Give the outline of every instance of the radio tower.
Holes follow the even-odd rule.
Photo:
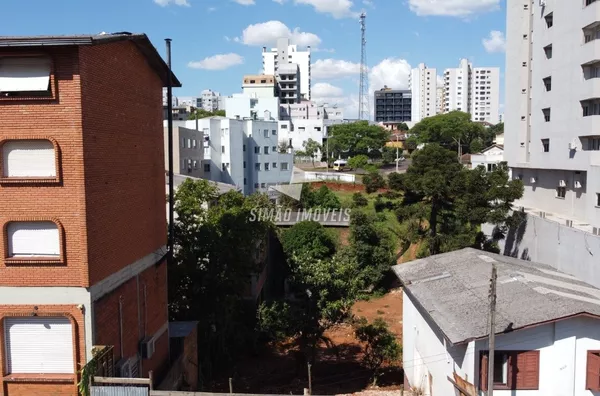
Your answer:
[[[361,50],[360,77],[359,100],[359,120],[370,120],[369,90],[369,82],[367,61],[366,48],[366,13],[363,11],[360,16],[361,34]]]

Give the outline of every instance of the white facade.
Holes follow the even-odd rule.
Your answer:
[[[294,119],[292,120],[283,120],[279,121],[280,138],[291,143],[294,150],[304,150],[304,143],[311,139],[321,144],[327,135],[327,128],[323,119]]]
[[[262,55],[263,67],[263,74],[272,75],[277,75],[280,65],[292,63],[297,64],[300,75],[300,92],[302,99],[311,100],[311,56],[310,47],[305,51],[298,51],[297,45],[291,45],[289,39],[285,38],[280,38],[277,42],[277,48],[272,48],[269,52],[264,46]]]
[[[443,111],[446,112],[457,110],[469,113],[473,121],[484,122],[495,124],[499,123],[499,97],[500,93],[499,80],[499,68],[473,68],[472,64],[466,59],[461,59],[459,67],[455,68],[446,69],[444,73],[444,94]]]
[[[254,118],[258,119],[277,120],[279,119],[280,103],[278,97],[253,97],[242,94],[235,94],[231,97],[227,98],[226,110],[226,117],[234,119]]]
[[[247,75],[243,77],[242,90],[243,95],[253,98],[271,98],[275,97],[276,85],[276,81],[275,76],[271,75]]]
[[[504,162],[504,149],[498,145],[494,145],[484,150],[479,154],[471,154],[471,163],[473,169],[479,166],[483,166],[487,171],[491,171],[495,169],[499,163]]]
[[[417,68],[412,69],[409,84],[409,88],[412,93],[412,108],[411,121],[418,122],[423,119],[437,114],[437,97],[438,93],[437,84],[437,74],[435,68],[427,68],[425,64],[421,63]]]
[[[444,87],[442,86],[437,86],[436,99],[436,114],[442,114],[444,111]]]
[[[199,99],[198,97],[198,101],[197,105],[203,109],[209,111],[224,110],[223,105],[223,101],[220,93],[208,89],[202,91]]]
[[[279,143],[289,143],[278,133],[278,122],[271,120],[232,119],[223,117],[210,117],[198,120],[198,129],[203,135],[203,159],[201,168],[203,172],[203,178],[214,181],[233,185],[240,189],[245,195],[249,195],[257,191],[266,192],[269,187],[281,184],[287,184],[291,181],[293,170],[293,153],[279,153]],[[184,121],[185,126],[195,128],[195,121]]]
[[[496,336],[496,351],[509,350],[539,350],[539,390],[494,390],[494,396],[588,396],[594,394],[586,389],[586,376],[587,350],[600,350],[600,322],[595,318],[577,317]],[[416,308],[410,298],[405,294],[403,300],[403,359],[404,375],[412,387],[419,387],[425,391],[424,396],[439,395],[453,395],[457,392],[448,377],[453,378],[453,371],[477,387],[479,386],[480,352],[488,350],[487,339],[483,339],[456,346],[449,345],[438,331],[433,329]]]
[[[506,157],[514,177],[521,177],[525,185],[525,195],[519,204],[592,225],[598,235],[600,226],[600,109],[597,102],[600,97],[600,44],[597,26],[600,13],[600,2],[584,1],[576,6],[569,2],[548,1],[543,7],[537,2],[516,1],[507,7],[506,96],[505,120],[506,128]]]

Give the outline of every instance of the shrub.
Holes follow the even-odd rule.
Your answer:
[[[375,171],[376,172],[371,172],[363,177],[363,183],[365,186],[367,193],[371,193],[375,192],[379,189],[385,187],[385,181],[383,177],[379,173]]]
[[[368,201],[366,197],[362,194],[359,192],[357,192],[353,194],[352,198],[354,207],[363,207],[368,205]]]

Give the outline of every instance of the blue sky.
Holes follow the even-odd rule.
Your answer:
[[[277,36],[288,35],[301,46],[311,43],[313,50],[313,95],[324,101],[335,102],[347,108],[348,117],[355,111],[358,89],[357,65],[360,60],[360,28],[356,14],[363,9],[367,12],[368,63],[371,70],[371,89],[379,89],[384,84],[396,88],[407,88],[408,70],[422,62],[437,69],[440,76],[447,67],[457,67],[461,57],[469,58],[475,66],[500,67],[503,77],[504,61],[505,0],[105,0],[101,1],[63,0],[2,0],[2,20],[0,35],[54,35],[126,31],[146,33],[163,55],[165,37],[173,38],[173,68],[184,87],[175,91],[177,96],[193,96],[208,88],[226,94],[240,92],[242,75],[257,73],[261,67],[261,49],[263,45],[271,47]],[[504,103],[502,91],[500,103]]]

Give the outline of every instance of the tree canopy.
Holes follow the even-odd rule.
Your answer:
[[[192,120],[205,118],[215,116],[220,116],[225,117],[227,113],[223,110],[208,111],[201,108],[198,108],[193,111],[192,111],[188,117],[188,120]]]
[[[310,138],[308,140],[303,142],[303,146],[304,150],[303,151],[306,155],[307,156],[311,157],[312,163],[314,167],[314,161],[316,156],[322,149],[322,145],[320,144],[316,141]]]
[[[361,154],[369,156],[371,151],[375,150],[380,153],[382,149],[389,140],[390,132],[383,128],[377,125],[369,125],[367,121],[360,121],[358,122],[335,125],[329,128],[329,134],[330,134],[328,146],[329,151],[333,153],[334,158],[342,157],[343,158],[353,157]]]
[[[330,258],[335,252],[335,241],[327,231],[320,223],[312,221],[303,221],[296,224],[289,229],[282,232],[280,238],[285,254],[289,257],[294,257],[294,255],[300,255],[304,254],[314,259],[321,259]]]

